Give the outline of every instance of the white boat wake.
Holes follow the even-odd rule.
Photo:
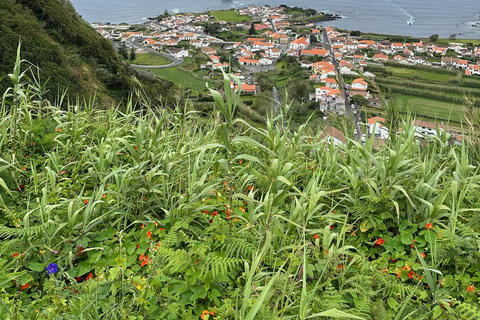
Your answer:
[[[409,17],[409,18],[410,19],[405,22],[409,25],[412,25],[415,21],[413,16],[410,14],[402,7],[396,3],[393,2],[389,0],[387,0],[387,2],[399,8],[403,13]]]

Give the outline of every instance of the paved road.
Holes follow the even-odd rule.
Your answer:
[[[354,113],[350,104],[349,96],[347,87],[341,74],[339,70],[339,67],[336,59],[333,59],[334,66],[342,87],[343,89],[344,98],[346,115],[354,121],[354,125],[356,130],[356,137],[357,141],[361,142],[362,135],[360,129],[359,122],[360,124],[360,119],[359,112]],[[329,39],[328,40],[327,32],[325,27],[322,28],[323,37],[323,41],[327,49],[329,49],[331,56],[334,57],[333,47]]]

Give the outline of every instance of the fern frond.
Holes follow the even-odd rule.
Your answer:
[[[246,259],[250,259],[256,251],[256,247],[250,242],[244,239],[240,238],[232,238],[222,245],[221,249],[225,251],[227,257],[233,257],[238,258],[240,257]]]
[[[455,299],[452,299],[452,305],[454,309],[462,319],[469,320],[479,320],[480,318],[480,311],[474,305],[461,302]]]
[[[326,310],[334,308],[341,310],[344,310],[349,308],[345,300],[342,295],[341,296],[331,283],[328,283],[325,288],[324,292],[321,295],[321,299],[323,304],[322,307],[323,310]]]
[[[215,279],[220,275],[226,275],[234,270],[237,266],[241,266],[244,260],[236,258],[223,257],[217,254],[208,257],[206,261],[206,272],[212,272]]]

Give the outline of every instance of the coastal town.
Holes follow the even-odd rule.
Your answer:
[[[222,70],[235,74],[242,82],[240,87],[232,81],[231,88],[244,93],[255,95],[261,92],[255,77],[260,73],[279,69],[279,63],[285,61],[289,64],[296,63],[303,69],[303,78],[308,79],[314,89],[308,95],[308,99],[318,104],[318,110],[325,115],[330,113],[354,115],[358,121],[362,122],[356,108],[357,95],[367,105],[374,106],[380,103],[376,90],[371,90],[368,79],[377,77],[369,68],[381,67],[393,63],[403,66],[427,66],[433,68],[460,71],[466,76],[480,75],[480,47],[467,45],[454,39],[444,44],[419,40],[397,42],[367,39],[358,34],[319,25],[325,23],[305,19],[299,22],[287,7],[251,6],[243,9],[227,11],[230,19],[221,20],[211,13],[197,14],[189,13],[161,16],[144,24],[141,31],[135,31],[136,26],[98,23],[90,24],[101,35],[117,44],[126,43],[138,52],[153,51],[180,63],[189,57],[201,55],[204,61],[195,66],[197,70],[210,78],[215,74],[220,75]],[[434,135],[438,132],[437,128],[448,129],[443,123],[420,121],[416,124],[420,135]],[[368,132],[381,139],[388,138],[384,127],[377,123],[380,118],[370,118],[362,120],[369,127]],[[334,132],[337,141],[346,141],[341,132]]]

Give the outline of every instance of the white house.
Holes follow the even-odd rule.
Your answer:
[[[385,127],[385,119],[380,117],[373,117],[368,119],[369,133],[371,135],[375,135],[375,137],[382,139],[388,139],[389,135],[389,132],[387,127]]]
[[[258,60],[260,66],[261,65],[271,65],[273,64],[273,60],[269,58],[265,57],[263,57]]]
[[[353,90],[365,91],[368,89],[368,85],[366,81],[365,80],[361,78],[356,78],[358,79],[353,80],[351,88]]]
[[[289,49],[299,50],[304,49],[308,47],[309,43],[305,37],[301,37],[292,41],[289,45]]]
[[[279,58],[281,54],[281,52],[279,48],[270,48],[270,49],[266,51],[269,57],[274,58]]]
[[[442,123],[437,123],[418,120],[415,120],[414,124],[415,134],[416,137],[435,136],[437,136],[437,126],[439,130],[441,129],[446,131],[447,130],[447,126]]]
[[[346,143],[346,138],[343,132],[331,126],[328,126],[320,136],[321,139],[325,139],[328,143],[333,143],[335,146],[340,145],[345,145]]]
[[[168,48],[167,51],[168,53],[177,58],[189,57],[189,53],[188,50],[183,49],[179,48]]]

